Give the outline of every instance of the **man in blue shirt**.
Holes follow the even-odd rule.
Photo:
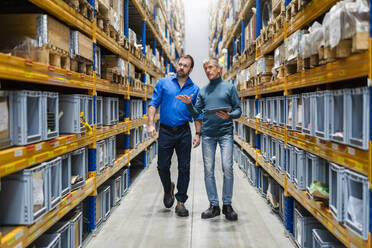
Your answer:
[[[192,71],[194,64],[193,58],[189,55],[181,57],[178,62],[177,74],[166,78],[160,79],[155,87],[153,95],[149,105],[148,135],[151,137],[155,136],[156,132],[154,125],[154,118],[156,110],[160,105],[160,126],[158,142],[158,171],[165,192],[163,201],[166,208],[172,208],[175,197],[177,200],[177,205],[175,211],[178,216],[185,217],[189,215],[188,211],[184,204],[188,198],[187,192],[190,176],[191,140],[192,137],[189,125],[193,120],[185,104],[175,98],[179,95],[194,95],[192,100],[195,104],[199,89],[199,87],[193,83],[189,76]],[[174,150],[176,150],[178,161],[178,170],[177,193],[174,198],[174,184],[171,180],[170,172],[171,160]],[[196,134],[193,141],[194,148],[200,145],[201,117],[195,119]]]
[[[207,194],[210,202],[210,207],[200,215],[204,219],[211,218],[220,215],[220,209],[214,173],[215,163],[215,155],[217,144],[220,144],[222,168],[224,176],[223,179],[223,207],[222,212],[228,220],[236,221],[238,216],[231,206],[233,190],[233,119],[239,118],[241,114],[240,102],[237,90],[232,84],[222,80],[221,76],[222,72],[222,68],[216,59],[208,59],[203,65],[206,75],[210,81],[209,84],[201,89],[198,95],[196,105],[192,99],[194,95],[185,95],[177,96],[177,98],[187,104],[187,106],[192,116],[197,116],[203,112],[202,148],[204,167],[204,176]]]

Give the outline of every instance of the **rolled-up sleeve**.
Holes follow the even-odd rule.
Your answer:
[[[242,113],[241,110],[241,108],[239,96],[237,91],[235,87],[233,85],[231,88],[231,98],[232,112],[231,110],[230,115],[232,119],[236,119],[240,117]]]
[[[196,104],[198,95],[200,90],[199,87],[196,91],[196,92],[193,97],[192,101],[194,105]],[[196,120],[202,120],[203,118],[203,114],[201,114],[195,118],[193,119]]]
[[[151,100],[149,104],[149,106],[155,106],[153,107],[158,108],[161,102],[161,100],[163,92],[162,80],[159,80],[155,87]]]

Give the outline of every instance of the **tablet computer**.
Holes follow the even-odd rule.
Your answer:
[[[205,110],[205,114],[214,114],[219,111],[230,112],[232,108],[229,106],[227,107],[223,107],[215,108],[207,109]]]

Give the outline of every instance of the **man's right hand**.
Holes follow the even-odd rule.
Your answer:
[[[149,137],[153,138],[153,136],[154,138],[156,134],[156,130],[154,126],[155,125],[150,125],[152,126],[148,126],[147,132]]]
[[[192,100],[193,95],[193,93],[190,97],[186,95],[180,95],[176,96],[176,100],[177,99],[185,103],[186,104],[190,104]]]

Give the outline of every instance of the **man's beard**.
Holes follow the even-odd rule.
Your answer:
[[[177,77],[181,78],[185,78],[189,75],[188,74],[181,72],[177,72]]]

